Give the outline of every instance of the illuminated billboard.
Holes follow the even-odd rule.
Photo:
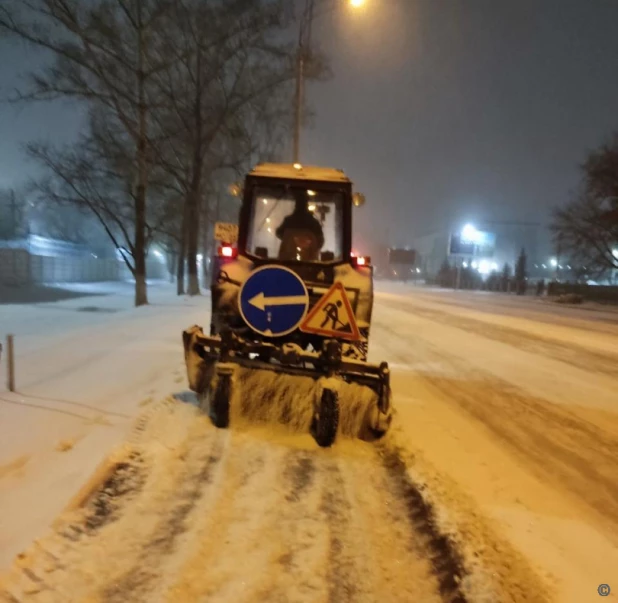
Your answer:
[[[389,248],[389,264],[414,265],[416,261],[416,251],[398,248]]]
[[[448,251],[449,255],[467,256],[476,257],[493,257],[496,245],[496,236],[494,233],[478,230],[471,225],[466,225],[461,232],[451,234],[449,241],[449,247]]]

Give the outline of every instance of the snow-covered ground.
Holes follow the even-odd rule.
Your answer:
[[[150,288],[150,307],[132,308],[133,292],[130,284],[106,284],[71,286],[72,291],[89,295],[52,303],[24,305],[0,305],[0,338],[11,332],[15,337],[16,365],[16,393],[8,393],[5,386],[6,367],[4,353],[0,375],[0,567],[6,567],[10,560],[44,529],[62,509],[71,495],[88,476],[114,445],[123,439],[139,411],[149,403],[186,388],[181,333],[184,328],[194,323],[207,324],[209,310],[206,298],[177,298],[169,285],[155,285]]]
[[[564,308],[535,299],[434,290],[385,284],[376,299],[370,357],[391,362],[397,416],[394,431],[379,445],[340,440],[331,451],[318,450],[309,436],[247,429],[218,432],[187,402],[180,331],[191,324],[208,325],[208,298],[177,298],[167,285],[151,288],[151,307],[132,309],[130,287],[114,285],[107,294],[32,306],[0,305],[0,334],[16,334],[18,394],[0,390],[0,568],[44,532],[115,445],[127,440],[136,415],[153,416],[140,427],[141,456],[123,465],[134,487],[116,521],[100,529],[115,509],[99,498],[86,509],[82,524],[71,518],[72,532],[100,537],[52,539],[42,546],[51,561],[65,548],[67,557],[46,571],[69,566],[54,582],[59,591],[47,592],[34,578],[33,601],[83,600],[388,601],[454,600],[459,588],[439,574],[436,558],[450,550],[432,529],[451,538],[470,573],[462,591],[490,601],[597,601],[599,584],[618,585],[618,314],[609,308]],[[460,560],[449,558],[442,570],[456,576]],[[435,518],[427,518],[417,493],[434,506]],[[178,400],[158,401],[174,393]],[[117,480],[108,487],[122,492]]]
[[[551,587],[557,601],[598,601],[597,586],[618,581],[618,315],[609,308],[598,312],[577,308],[564,308],[534,299],[392,286],[377,297],[374,326],[377,335],[372,351],[374,357],[386,357],[391,361],[400,425],[405,432],[408,446],[426,466],[426,473],[457,487],[443,488],[443,505],[455,513],[454,491],[469,496],[502,535],[531,561],[540,577]]]

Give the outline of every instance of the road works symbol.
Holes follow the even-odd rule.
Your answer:
[[[286,267],[278,266],[264,266],[253,271],[249,276],[241,288],[239,296],[239,304],[241,316],[250,328],[262,335],[273,337],[283,336],[295,330],[305,317],[309,303],[309,296],[304,283],[296,273]]]
[[[311,310],[300,326],[300,330],[307,333],[356,341],[360,340],[360,334],[353,311],[342,283],[335,283]]]

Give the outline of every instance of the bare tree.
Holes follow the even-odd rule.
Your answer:
[[[60,206],[56,204],[51,204],[47,198],[37,197],[32,203],[30,214],[31,227],[34,234],[78,244],[91,243],[94,230],[90,214],[70,206]]]
[[[17,238],[22,234],[24,234],[24,230],[26,218],[26,207],[23,197],[16,192],[13,188],[0,189],[0,239],[13,239]]]
[[[160,158],[181,184],[185,192],[185,205],[179,245],[179,293],[183,290],[181,282],[183,257],[186,253],[188,273],[188,294],[199,294],[197,259],[200,237],[200,222],[203,229],[210,214],[208,202],[204,200],[211,180],[218,178],[221,170],[239,168],[263,143],[263,134],[269,143],[280,136],[284,128],[274,125],[270,130],[263,127],[265,123],[273,125],[275,113],[281,122],[287,124],[286,114],[281,112],[281,96],[286,94],[286,112],[289,108],[290,87],[294,74],[291,46],[285,42],[286,29],[292,16],[288,3],[277,0],[232,0],[204,3],[194,0],[176,0],[174,18],[167,41],[180,45],[172,51],[183,58],[157,77],[160,96],[165,99],[164,107],[173,109],[170,113],[159,115],[158,125],[164,133],[165,148],[161,149]],[[257,121],[262,128],[258,135]]]
[[[136,171],[131,198],[132,234],[127,238],[133,250],[135,286],[135,305],[147,304],[146,273],[146,209],[149,173],[148,140],[149,105],[148,86],[153,77],[163,66],[152,57],[161,55],[153,48],[156,38],[152,34],[160,24],[170,6],[169,0],[93,0],[87,3],[76,0],[5,0],[0,7],[0,32],[12,34],[52,54],[52,63],[30,74],[28,87],[17,94],[13,100],[24,101],[53,100],[61,97],[78,99],[104,108],[108,119],[122,132],[130,143]],[[54,156],[39,146],[42,159],[56,165],[56,158],[64,168],[67,156]],[[127,209],[123,206],[120,212],[124,229]],[[167,54],[165,62],[175,59]]]
[[[137,281],[141,269],[140,265],[142,254],[144,259],[151,241],[164,232],[169,206],[163,202],[164,195],[169,194],[165,182],[157,179],[158,172],[153,170],[150,175],[150,194],[151,202],[141,218],[143,222],[143,236],[138,243],[134,235],[137,216],[134,211],[140,192],[133,185],[135,173],[131,144],[123,145],[121,140],[105,118],[105,113],[91,113],[89,132],[82,134],[76,143],[59,148],[45,143],[30,143],[27,147],[27,154],[45,169],[45,177],[31,183],[31,189],[37,194],[38,200],[50,205],[89,213],[94,216],[120,254],[131,273]]]
[[[51,53],[53,63],[31,74],[28,87],[14,96],[16,101],[52,100],[61,97],[83,100],[90,111],[89,130],[72,149],[32,143],[27,152],[48,168],[48,179],[38,187],[60,204],[70,204],[93,212],[135,276],[135,305],[147,303],[145,259],[149,242],[155,239],[178,252],[178,292],[184,291],[185,257],[189,275],[189,294],[199,294],[197,267],[200,226],[212,221],[213,210],[209,193],[230,170],[242,171],[257,157],[273,157],[282,147],[281,141],[291,121],[290,85],[294,77],[293,47],[287,42],[292,14],[286,0],[94,0],[8,0],[0,6],[0,32],[9,33]],[[325,70],[318,60],[313,61],[308,77],[319,77]]]
[[[569,203],[554,210],[551,229],[562,250],[570,257],[570,263],[575,265],[576,270],[585,265],[587,274],[601,277],[611,270],[618,269],[618,135],[614,135],[609,142],[589,154],[582,167],[583,176],[581,190]]]
[[[558,208],[554,211],[551,228],[555,238],[559,242],[562,249],[569,257],[569,262],[577,268],[586,267],[585,272],[596,277],[603,277],[609,270],[618,269],[618,217],[612,209],[608,207],[607,203],[589,191],[584,190],[569,203],[562,207]]]

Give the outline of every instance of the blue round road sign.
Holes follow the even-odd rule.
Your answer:
[[[309,303],[309,296],[305,285],[298,275],[291,270],[281,266],[264,266],[253,271],[243,285],[240,291],[240,312],[245,322],[256,332],[263,335],[273,337],[283,336],[295,330],[305,317]]]

